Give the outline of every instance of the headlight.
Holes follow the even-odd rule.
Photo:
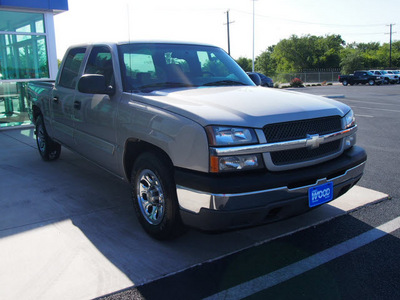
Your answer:
[[[210,146],[224,146],[254,144],[258,142],[256,135],[253,129],[245,128],[232,127],[220,126],[207,126],[206,129],[209,141]]]
[[[261,154],[254,154],[252,155],[229,156],[221,157],[211,156],[210,161],[210,171],[214,173],[224,172],[237,171],[243,171],[250,170],[259,169],[263,167],[262,161]]]
[[[206,130],[208,137],[210,147],[233,146],[241,146],[258,143],[258,139],[254,130],[250,128],[233,127],[223,126],[207,126]],[[211,154],[210,159],[210,171],[214,173],[234,171],[242,171],[254,169],[258,169],[263,167],[262,159],[260,154],[223,156],[215,156]]]
[[[345,115],[344,119],[345,117],[345,127],[346,129],[351,127],[355,126],[356,122],[355,120],[355,116],[353,110],[351,110]]]

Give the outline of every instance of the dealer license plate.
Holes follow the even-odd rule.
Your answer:
[[[333,199],[333,182],[329,182],[324,184],[313,187],[309,189],[309,207],[314,207],[330,201]]]

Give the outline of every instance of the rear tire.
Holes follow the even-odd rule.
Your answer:
[[[342,86],[347,86],[348,85],[348,81],[347,80],[343,80],[342,84],[344,85]]]
[[[43,116],[39,115],[36,121],[36,131],[35,129],[37,146],[40,154],[43,160],[48,161],[56,160],[59,158],[61,151],[61,145],[58,143],[52,140],[47,133],[44,123]]]
[[[371,80],[368,81],[368,83],[371,87],[372,86],[375,84],[375,81],[371,79]]]
[[[159,156],[152,153],[144,153],[139,156],[134,164],[131,177],[132,197],[136,214],[144,230],[151,236],[160,240],[165,240],[174,238],[180,235],[183,231],[183,225],[180,216],[175,184],[173,178],[172,166]]]

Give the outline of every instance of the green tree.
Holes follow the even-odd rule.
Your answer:
[[[364,62],[361,51],[357,49],[347,48],[342,51],[342,57],[340,65],[342,74],[350,74],[357,70],[363,69],[364,67]]]
[[[288,39],[281,40],[275,47],[271,58],[276,60],[278,72],[293,72],[306,69],[329,68],[337,68],[340,63],[340,52],[343,48],[345,42],[340,35],[329,35],[325,37],[308,35],[300,37],[293,35]]]
[[[252,70],[252,60],[248,58],[243,57],[239,57],[236,61],[242,68],[245,72],[251,72]]]
[[[276,74],[277,65],[276,61],[272,56],[272,55],[274,51],[274,46],[272,46],[258,56],[255,61],[255,70],[268,76],[275,76]]]

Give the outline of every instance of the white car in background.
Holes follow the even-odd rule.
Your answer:
[[[384,80],[384,83],[387,84],[392,83],[392,84],[400,82],[399,81],[399,75],[391,74],[388,73],[388,71],[382,70],[370,70],[373,74],[381,76]]]
[[[395,76],[395,79],[397,75],[397,83],[400,83],[400,71],[396,70],[384,70],[389,74],[391,74]]]

